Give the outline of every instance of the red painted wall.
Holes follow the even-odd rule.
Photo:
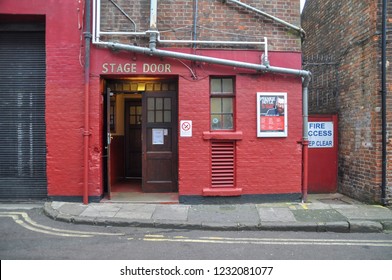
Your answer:
[[[243,136],[242,140],[237,141],[236,152],[236,186],[242,189],[242,194],[266,194],[301,193],[301,147],[297,142],[301,137],[302,129],[301,84],[298,78],[267,75],[236,75],[236,131],[242,132]],[[179,172],[180,184],[180,195],[201,195],[203,188],[210,187],[210,140],[203,140],[203,131],[209,131],[209,79],[198,82],[186,82],[183,78],[180,82],[180,106],[179,119],[193,120],[193,138],[179,138],[180,168]],[[288,117],[289,125],[287,138],[256,138],[256,93],[261,91],[274,92],[288,92]]]
[[[56,0],[35,0],[33,5],[31,0],[2,0],[0,6],[0,14],[8,14],[7,18],[13,15],[25,15],[27,21],[30,15],[44,15],[46,20],[46,127],[48,196],[82,196],[83,182],[83,135],[84,93],[83,58],[83,31],[79,28],[83,22],[82,14],[83,10],[83,1]],[[98,85],[92,85],[92,92],[90,100],[91,106],[90,121],[91,119],[90,156],[89,162],[90,166],[89,176],[90,180],[89,187],[91,196],[101,195],[102,191],[101,181],[102,176],[101,165],[100,114],[101,98]]]
[[[236,158],[236,182],[243,194],[266,194],[301,193],[301,147],[297,142],[301,137],[302,112],[301,81],[299,77],[265,74],[257,74],[253,71],[198,63],[194,70],[199,80],[193,80],[190,72],[184,63],[190,66],[190,62],[158,58],[121,52],[114,53],[109,50],[92,47],[91,59],[90,104],[89,192],[89,196],[99,196],[103,194],[102,177],[102,139],[103,103],[101,78],[113,75],[135,75],[152,76],[158,73],[143,73],[141,64],[146,63],[171,63],[171,73],[162,74],[179,77],[179,120],[193,120],[193,136],[189,138],[179,138],[179,195],[201,195],[203,188],[208,188],[210,181],[210,141],[203,138],[203,132],[209,131],[209,75],[234,75],[236,79],[236,131],[242,131],[242,140],[237,141]],[[0,14],[46,15],[46,27],[47,76],[46,85],[47,161],[48,196],[82,196],[83,186],[83,150],[84,86],[83,65],[84,39],[80,25],[83,21],[81,14],[83,7],[76,1],[35,0],[33,6],[29,0],[2,0],[0,7]],[[288,92],[288,138],[256,138],[256,93],[261,91]],[[197,54],[219,57],[253,63],[260,63],[260,51],[196,50]],[[270,65],[301,69],[301,53],[277,52],[270,52]],[[103,63],[137,63],[138,67],[136,73],[103,73]],[[176,51],[193,52],[190,48]]]
[[[193,137],[179,137],[179,195],[203,195],[203,189],[210,187],[210,140],[204,140],[203,132],[208,132],[210,127],[209,114],[210,107],[209,98],[209,76],[230,75],[235,76],[236,84],[236,131],[242,132],[242,140],[237,141],[236,154],[236,179],[237,187],[242,189],[242,194],[270,194],[301,193],[301,145],[296,142],[302,139],[302,87],[300,78],[291,76],[266,74],[257,74],[253,71],[244,69],[235,69],[231,67],[212,65],[202,63],[193,68],[198,80],[193,80],[190,70],[177,60],[166,58],[158,58],[137,54],[132,54],[125,52],[114,53],[104,49],[94,49],[92,68],[92,76],[96,77],[100,76],[104,77],[134,75],[144,75],[151,76],[151,73],[143,73],[143,64],[170,64],[171,73],[166,73],[162,75],[179,76],[179,120],[193,120]],[[256,92],[288,92],[288,137],[282,138],[256,138]],[[260,63],[260,51],[196,50],[198,54],[253,63]],[[270,52],[270,65],[297,69],[301,69],[301,58],[300,53],[277,52]],[[135,63],[135,73],[124,73],[124,63]],[[173,51],[192,52],[188,49],[174,49]],[[191,67],[191,62],[183,61],[187,66]],[[108,66],[102,67],[106,62]]]

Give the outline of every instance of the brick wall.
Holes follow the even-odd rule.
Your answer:
[[[387,199],[386,197],[387,203],[392,204],[392,164],[390,164],[392,161],[392,133],[391,129],[392,125],[392,117],[390,113],[392,108],[392,95],[391,97],[392,89],[392,74],[391,70],[392,64],[392,32],[391,34],[392,26],[392,3],[389,1],[387,1],[387,18],[386,23],[387,33],[386,44],[387,42],[386,53],[387,62],[386,71],[386,84],[387,122],[387,160],[386,158],[387,166],[387,176],[386,180],[387,188]],[[381,14],[382,10],[381,1],[378,1],[378,30],[381,30]]]
[[[242,194],[301,194],[301,146],[296,142],[301,139],[302,131],[301,85],[299,79],[295,77],[286,77],[271,75],[235,75],[236,89],[235,103],[236,111],[235,123],[236,131],[242,133],[242,139],[236,142],[236,187],[242,188]],[[179,138],[179,173],[180,195],[202,195],[202,190],[211,186],[210,179],[210,140],[203,140],[203,132],[210,132],[210,124],[207,115],[209,111],[209,78],[191,82],[180,78],[179,85],[179,100],[180,106],[179,119],[193,120],[193,137]],[[288,92],[289,106],[288,110],[289,130],[288,137],[282,138],[256,138],[256,92]],[[301,61],[299,56],[290,58],[295,61]],[[192,97],[198,95],[197,100]],[[192,99],[194,102],[185,102]]]
[[[339,118],[339,151],[338,186],[340,191],[353,197],[366,201],[380,201],[381,193],[381,103],[380,92],[381,88],[380,79],[381,6],[378,0],[359,1],[355,0],[340,1],[326,0],[307,1],[302,17],[302,26],[308,34],[303,46],[303,67],[313,72],[313,78],[309,91],[309,106],[310,113],[337,113]],[[391,27],[391,8],[389,8],[389,24]],[[390,186],[392,175],[391,169],[388,174]],[[388,48],[389,54],[391,54],[391,47]],[[392,77],[389,73],[389,83]],[[389,155],[392,150],[389,145]],[[389,124],[392,120],[389,115]]]
[[[248,10],[235,4],[220,0],[198,0],[197,10],[195,4],[195,0],[158,0],[157,25],[158,29],[161,33],[161,39],[189,40],[193,38],[194,28],[194,19],[196,15],[196,39],[201,40],[224,40],[247,41],[263,41],[264,36],[268,37],[270,50],[285,51],[300,51],[300,40],[298,34],[290,30],[286,27],[252,11]],[[290,1],[244,0],[242,2],[298,26],[300,23],[299,0]],[[102,0],[102,22],[101,27],[102,31],[135,31],[135,27],[109,0]],[[145,31],[149,29],[149,18],[150,0],[119,0],[116,1],[135,23],[137,27],[136,31]],[[147,45],[148,41],[139,37],[120,37],[106,36],[101,39],[118,41],[141,45]]]

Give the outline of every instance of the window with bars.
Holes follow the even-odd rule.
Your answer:
[[[210,79],[210,112],[211,130],[234,130],[234,98],[235,94],[234,87],[234,79],[230,77],[219,78],[215,77]]]

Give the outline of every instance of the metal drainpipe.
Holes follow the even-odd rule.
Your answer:
[[[150,49],[154,49],[156,48],[157,36],[158,33],[157,28],[157,0],[151,0],[150,3],[150,28],[148,32],[149,32],[150,38],[149,43],[149,47]]]
[[[308,186],[308,148],[309,144],[308,135],[308,88],[310,81],[311,75],[309,71],[307,76],[303,76],[302,90],[303,100],[303,131],[302,148],[303,146],[302,153],[302,202],[305,203],[307,202]]]
[[[195,42],[197,39],[197,29],[198,13],[198,0],[194,0],[194,5],[193,10],[194,14],[193,23],[193,35],[192,37]],[[196,49],[196,44],[193,44],[193,48]]]
[[[382,66],[381,72],[382,78],[381,76],[382,98],[382,173],[381,196],[381,203],[386,206],[386,195],[387,173],[387,128],[386,109],[387,111],[386,102],[386,43],[386,32],[387,10],[387,0],[383,0],[382,5],[382,46],[381,55],[382,59],[381,68]]]
[[[84,119],[84,130],[83,134],[84,140],[84,172],[83,203],[88,205],[88,196],[89,168],[89,138],[90,134],[89,129],[89,93],[90,89],[89,86],[90,78],[89,80],[90,72],[90,53],[91,31],[91,4],[90,0],[85,0],[85,15],[85,30],[84,34],[85,42],[85,56],[84,79],[85,86],[84,93],[85,106]]]

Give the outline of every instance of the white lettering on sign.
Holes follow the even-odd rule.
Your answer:
[[[102,73],[135,73],[137,72],[136,67],[137,67],[136,63],[127,63],[123,64],[109,63],[104,63],[102,66]]]
[[[308,125],[308,130],[309,148],[331,148],[335,145],[333,140],[334,136],[333,129],[333,122],[309,122]]]
[[[103,63],[102,66],[102,73],[107,74],[111,73],[110,74],[114,73],[118,74],[125,73],[150,73],[171,73],[171,64],[156,64],[152,63],[152,64],[145,63],[139,66],[137,63]]]
[[[143,73],[171,73],[171,65],[169,64],[143,64]]]
[[[274,104],[276,100],[276,97],[270,97],[262,96],[260,99],[263,105],[264,104]]]

